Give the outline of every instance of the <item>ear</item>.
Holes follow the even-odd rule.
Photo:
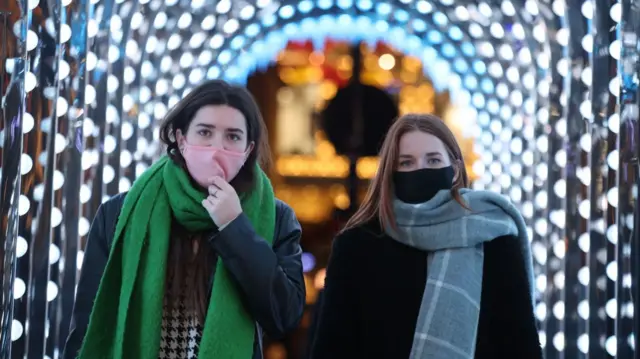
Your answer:
[[[180,129],[177,129],[175,133],[176,142],[181,153],[184,149],[184,146],[186,142],[186,138],[185,137]]]
[[[255,142],[251,141],[247,146],[247,148],[245,152],[246,156],[245,160],[248,156],[249,156],[254,149],[255,147]]]

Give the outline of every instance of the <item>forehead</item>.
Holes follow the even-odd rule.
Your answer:
[[[419,131],[413,131],[405,134],[400,138],[399,145],[399,154],[402,155],[423,156],[425,153],[438,152],[444,155],[447,153],[444,143],[437,137],[431,134]]]
[[[208,105],[199,109],[193,118],[192,125],[204,124],[220,128],[237,128],[246,131],[246,120],[242,112],[228,105]]]

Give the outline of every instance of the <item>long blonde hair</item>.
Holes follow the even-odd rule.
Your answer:
[[[434,135],[444,143],[456,173],[451,192],[456,201],[466,208],[467,207],[459,193],[459,189],[469,187],[469,181],[460,147],[454,135],[442,120],[436,116],[427,114],[407,114],[396,120],[389,130],[380,151],[379,167],[371,183],[365,198],[361,205],[342,230],[343,231],[365,224],[377,218],[383,227],[397,228],[392,206],[393,194],[393,183],[392,176],[395,169],[399,154],[399,141],[404,134],[411,132],[418,131]]]

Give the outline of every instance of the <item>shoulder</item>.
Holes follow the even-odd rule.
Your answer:
[[[117,221],[124,203],[127,192],[125,192],[113,196],[99,206],[95,216],[93,225],[97,230],[106,240],[107,246],[110,246],[112,241],[112,237],[115,232]]]
[[[275,200],[276,209],[276,213],[279,218],[282,215],[292,216],[296,216],[293,210],[288,204],[281,200],[277,198]]]
[[[533,298],[535,295],[535,285],[533,276],[532,258],[527,254],[522,242],[516,236],[501,236],[489,242],[485,243],[485,256],[484,267],[490,282],[499,287],[504,288],[511,288],[510,291],[514,288],[522,288],[522,293],[527,292],[529,297]]]
[[[274,246],[280,244],[283,240],[294,239],[298,242],[300,240],[302,229],[293,209],[288,204],[281,200],[276,198],[275,200],[276,212],[276,220],[275,224],[276,230],[274,242]]]
[[[101,204],[100,208],[101,207],[103,211],[113,211],[115,210],[119,212],[123,205],[127,194],[129,192],[124,192],[115,195],[109,198],[108,200]]]
[[[126,196],[127,192],[123,192],[113,196],[106,201],[101,204],[98,209],[96,214],[96,218],[99,218],[104,221],[105,225],[109,226],[111,222],[115,222],[117,219],[123,206]]]
[[[349,252],[358,251],[364,246],[370,245],[372,240],[378,240],[387,236],[382,229],[378,221],[374,220],[364,224],[358,225],[354,227],[346,229],[338,233],[335,238],[333,244],[333,251]]]
[[[294,210],[288,205],[288,204],[281,200],[276,198],[275,200],[276,210],[276,225],[282,224],[286,224],[291,227],[301,227]]]
[[[517,236],[509,235],[500,236],[485,244],[485,254],[489,261],[494,260],[501,262],[499,263],[507,264],[512,263],[521,265],[524,260],[523,245]]]

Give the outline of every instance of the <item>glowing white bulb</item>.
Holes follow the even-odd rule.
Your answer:
[[[33,167],[33,161],[31,157],[27,154],[23,153],[21,156],[20,167],[21,175],[25,175],[29,173]]]
[[[103,179],[104,183],[110,183],[114,180],[115,176],[115,173],[114,168],[108,165],[104,167],[103,172]]]
[[[28,213],[30,208],[30,203],[31,205],[29,198],[23,195],[20,195],[18,203],[18,212],[20,216],[22,216]]]
[[[27,40],[26,42],[27,50],[30,51],[34,50],[37,46],[39,41],[39,39],[37,35],[34,31],[30,30],[28,30],[27,35]]]
[[[61,24],[60,31],[60,41],[61,43],[65,43],[69,41],[72,35],[72,31],[70,26],[66,24]]]
[[[88,234],[90,229],[90,223],[88,219],[84,217],[82,217],[79,219],[78,226],[78,232],[79,236],[84,236]]]
[[[26,285],[24,281],[21,278],[17,277],[14,282],[14,286],[13,293],[14,299],[17,300],[21,298],[24,294],[26,291]]]
[[[49,254],[49,263],[50,265],[54,264],[60,259],[61,253],[59,247],[52,243],[51,245],[50,243]]]
[[[28,71],[27,71],[25,75],[25,91],[27,92],[31,92],[37,85],[38,84],[36,76],[32,72]]]
[[[28,133],[34,128],[35,122],[35,121],[33,117],[30,113],[26,112],[23,115],[22,131],[24,134]]]
[[[87,203],[91,198],[91,189],[85,184],[83,184],[80,188],[80,202],[83,204]]]
[[[11,341],[15,341],[21,338],[23,334],[24,329],[22,325],[19,321],[14,319],[13,321],[12,319],[11,336]]]
[[[50,302],[54,300],[58,296],[59,290],[58,286],[53,282],[51,281],[49,281],[47,287],[47,301]]]
[[[233,18],[230,18],[223,26],[223,31],[228,34],[231,34],[237,31],[239,27],[239,23],[237,19]]]
[[[61,224],[63,218],[62,213],[57,207],[52,207],[51,214],[51,228],[55,228]]]

